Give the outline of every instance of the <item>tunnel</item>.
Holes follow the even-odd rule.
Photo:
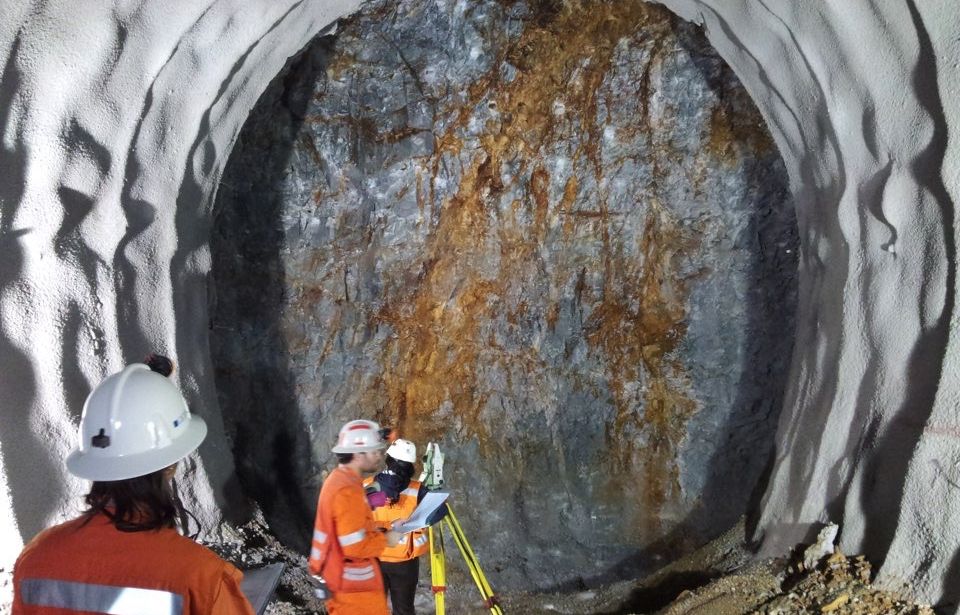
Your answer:
[[[60,3],[19,3],[0,27],[0,231],[6,257],[0,265],[0,511],[0,542],[21,547],[46,526],[76,514],[84,485],[63,470],[86,394],[105,376],[155,350],[175,358],[177,385],[211,430],[181,485],[209,544],[237,542],[237,528],[257,518],[285,550],[306,552],[319,484],[335,462],[329,450],[343,421],[359,417],[377,420],[420,445],[436,441],[445,453],[451,500],[494,582],[506,592],[578,592],[647,575],[735,527],[756,557],[783,554],[835,522],[840,549],[870,559],[874,583],[955,613],[958,541],[952,494],[956,482],[955,283],[956,109],[947,102],[958,89],[956,14],[945,2],[838,6],[781,1],[529,2],[256,2],[214,2],[172,12],[158,2],[96,7],[79,20]],[[16,547],[0,563],[0,591],[7,593]]]

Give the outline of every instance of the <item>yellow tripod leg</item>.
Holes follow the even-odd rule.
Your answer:
[[[445,519],[456,543],[460,550],[484,601],[485,606],[495,615],[502,615],[503,611],[497,603],[496,597],[480,566],[475,554],[470,546],[452,509],[448,506],[448,513]]]
[[[436,615],[444,615],[445,611],[445,592],[446,588],[445,573],[445,563],[443,539],[442,532],[439,524],[436,529],[432,526],[428,527],[428,535],[430,554],[432,589],[434,594]]]

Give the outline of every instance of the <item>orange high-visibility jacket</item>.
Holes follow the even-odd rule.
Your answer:
[[[13,615],[63,615],[73,612],[106,612],[124,615],[254,615],[251,606],[240,590],[241,572],[206,548],[170,529],[133,532],[120,532],[105,515],[95,515],[84,525],[85,516],[45,530],[24,548],[15,565]]]
[[[393,521],[407,519],[412,515],[417,506],[421,482],[412,479],[408,486],[400,493],[397,501],[374,509],[373,514],[375,522],[384,527],[390,528]],[[403,562],[420,556],[428,552],[429,548],[428,535],[426,530],[416,530],[405,535],[403,540],[393,547],[386,547],[379,557],[380,561],[393,562]],[[364,481],[364,486],[371,484],[373,480],[372,476]]]
[[[322,576],[333,593],[346,592],[384,591],[380,569],[376,559],[386,546],[386,537],[375,523],[363,489],[361,477],[351,469],[340,466],[329,475],[321,488],[308,567],[311,574]]]

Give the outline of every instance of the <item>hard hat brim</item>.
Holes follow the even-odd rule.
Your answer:
[[[386,443],[378,443],[380,444],[360,447],[342,446],[336,445],[330,450],[334,453],[340,453],[342,454],[351,453],[370,452],[378,450],[383,450],[387,447]]]
[[[399,438],[387,449],[386,454],[396,460],[411,463],[416,463],[416,446],[410,441],[405,439]]]
[[[207,425],[201,417],[192,415],[185,431],[169,445],[162,448],[148,450],[141,453],[122,456],[109,455],[109,449],[89,449],[85,452],[77,449],[70,453],[66,459],[66,465],[69,472],[77,477],[93,481],[113,481],[129,479],[153,473],[176,463],[194,451],[203,441],[207,433]]]

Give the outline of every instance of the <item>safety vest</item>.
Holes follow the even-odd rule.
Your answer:
[[[418,496],[421,485],[419,481],[411,480],[408,486],[400,493],[396,502],[375,508],[373,512],[374,520],[383,527],[390,527],[393,521],[407,519],[412,515],[418,504]],[[407,534],[404,539],[394,547],[387,547],[379,557],[380,561],[393,562],[403,562],[421,556],[429,551],[428,533],[424,530],[416,530]],[[372,483],[373,478],[369,478],[363,482],[365,486]]]
[[[386,545],[386,538],[376,525],[366,499],[360,476],[351,469],[340,466],[329,475],[321,488],[308,567],[311,574],[321,575],[332,592],[350,592],[385,591],[377,559]]]
[[[13,615],[35,615],[100,612],[121,615],[254,615],[251,606],[240,590],[242,573],[206,548],[170,529],[130,532],[120,532],[105,515],[96,515],[91,518],[81,517],[46,530],[33,539],[23,550],[14,566],[14,599],[12,611]]]

